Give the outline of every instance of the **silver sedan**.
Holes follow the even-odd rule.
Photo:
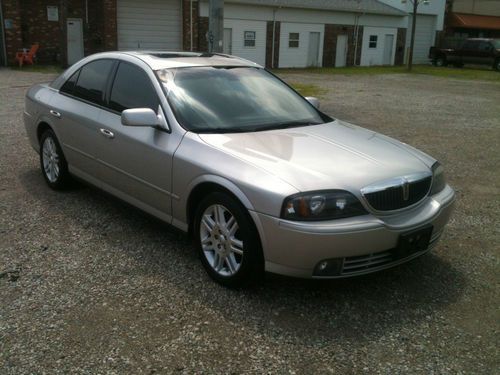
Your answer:
[[[338,278],[364,274],[384,269],[420,256],[435,246],[450,216],[455,192],[446,184],[442,166],[433,158],[407,145],[377,133],[333,118],[321,112],[316,98],[304,98],[274,75],[252,62],[226,55],[143,51],[102,53],[87,57],[71,67],[53,82],[34,86],[27,92],[24,118],[29,140],[39,154],[42,173],[50,188],[64,189],[74,177],[94,185],[192,235],[203,265],[212,278],[226,286],[241,286],[258,279],[264,271],[305,278]]]

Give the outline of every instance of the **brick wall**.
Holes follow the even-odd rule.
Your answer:
[[[337,35],[347,35],[348,39],[348,43],[346,65],[349,66],[355,65],[354,57],[355,49],[355,28],[351,25],[339,25],[325,24],[324,42],[323,51],[323,67],[334,67],[336,54],[337,40]],[[358,42],[356,55],[356,65],[360,65],[363,27],[359,25],[358,30]]]
[[[67,55],[66,23],[68,18],[82,18],[84,50],[85,55],[108,50],[116,50],[117,43],[116,0],[88,0],[88,14],[86,14],[85,0],[59,0],[51,3],[43,0],[3,0],[4,19],[14,19],[13,29],[5,30],[6,38],[7,59],[9,63],[14,63],[15,54],[18,49],[28,48],[34,43],[39,43],[40,47],[37,56],[37,63],[44,63],[66,65]],[[47,4],[58,6],[59,16],[59,21],[48,21],[47,16]]]
[[[272,60],[273,48],[273,21],[267,21],[266,40],[266,61],[265,63],[267,68],[277,68],[279,65],[279,59],[280,37],[280,22],[276,21],[274,24],[274,61]]]
[[[395,61],[395,65],[403,65],[404,63],[405,47],[406,35],[407,29],[405,28],[398,28],[396,43]]]
[[[2,0],[1,4],[2,6],[2,12],[4,21],[7,20],[12,23],[12,28],[4,29],[5,37],[6,58],[7,62],[12,63],[15,59],[15,55],[17,51],[23,47],[22,40],[21,23],[20,0]]]

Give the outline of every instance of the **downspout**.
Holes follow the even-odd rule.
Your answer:
[[[356,66],[357,55],[358,41],[359,20],[360,15],[359,14],[355,16],[355,20],[354,37],[354,57],[353,66]]]
[[[274,67],[274,62],[275,44],[275,35],[276,23],[275,18],[277,9],[273,9],[273,23],[272,42],[272,46],[271,65],[272,70]]]
[[[8,62],[7,52],[6,47],[6,40],[3,15],[2,9],[2,5],[1,0],[0,1],[0,22],[1,22],[0,26],[2,31],[1,34],[3,51],[4,61],[4,66],[7,66]]]
[[[193,0],[190,0],[190,51],[193,51],[193,13],[192,9],[193,5]]]

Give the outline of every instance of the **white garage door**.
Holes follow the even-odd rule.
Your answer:
[[[436,26],[436,16],[428,15],[418,15],[416,21],[415,42],[413,56],[413,63],[425,63],[429,62],[428,56],[429,48],[434,45]],[[410,47],[411,30],[412,22],[411,17],[409,17],[409,25],[407,35],[407,47]]]
[[[181,50],[181,0],[146,0],[142,1],[130,0],[118,0],[117,5],[117,20],[118,48],[122,50],[151,49],[176,50]]]

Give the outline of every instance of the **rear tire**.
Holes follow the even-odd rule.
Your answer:
[[[68,166],[60,145],[54,132],[50,129],[47,129],[42,135],[40,139],[40,165],[43,176],[49,187],[55,190],[60,190],[65,189],[70,186],[71,181],[71,177],[68,170]]]
[[[205,269],[212,279],[227,287],[234,288],[245,287],[257,281],[262,277],[264,269],[261,246],[258,234],[254,224],[246,208],[239,202],[228,194],[220,192],[212,192],[200,202],[194,218],[194,239],[200,259]]]

